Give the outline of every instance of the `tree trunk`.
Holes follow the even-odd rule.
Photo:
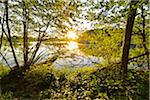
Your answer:
[[[7,28],[8,36],[7,38],[11,48],[13,55],[16,65],[17,68],[19,68],[19,65],[15,52],[11,38],[11,34],[9,26],[9,16],[8,12],[9,14],[8,9],[8,0],[5,1],[6,17],[6,24]]]
[[[27,67],[28,57],[28,14],[26,6],[25,1],[23,1],[23,18],[24,16],[23,25],[23,30],[24,28],[23,35],[23,41],[24,39],[23,44],[23,48],[24,62],[24,67]]]
[[[148,70],[149,68],[149,51],[146,45],[146,40],[145,27],[145,22],[144,9],[142,4],[142,9],[141,7],[142,12],[141,16],[143,20],[142,21],[142,33],[141,34],[143,39],[142,43],[143,41],[143,46],[145,50],[146,56],[147,54],[147,58]]]
[[[137,1],[133,0],[132,0],[130,4],[130,10],[128,16],[126,28],[125,38],[124,43],[123,51],[122,58],[121,69],[123,72],[123,74],[126,74],[127,72],[128,66],[127,68],[128,60],[130,46],[131,36],[133,27],[136,14],[137,7],[136,9],[136,7]]]
[[[3,38],[3,30],[0,37],[0,52],[1,50],[2,44],[3,40],[2,42]]]

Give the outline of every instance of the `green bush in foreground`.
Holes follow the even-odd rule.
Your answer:
[[[109,67],[102,68],[92,67],[87,67],[71,69],[72,68],[62,68],[56,69],[46,64],[44,65],[33,66],[29,71],[28,70],[25,74],[22,84],[18,84],[23,86],[22,87],[22,88],[14,92],[14,95],[19,98],[32,98],[39,99],[62,100],[60,99],[75,100],[79,99],[81,100],[102,99],[106,100],[109,99],[124,100],[129,99],[148,99],[148,95],[149,75],[148,71],[141,71],[129,70],[129,71],[126,77],[121,76],[119,72],[120,72],[119,69],[120,65],[116,65],[116,64]]]
[[[63,75],[58,79],[58,81],[55,86],[57,86],[57,88],[54,88],[50,87],[50,88],[46,90],[41,92],[40,97],[43,98],[62,99],[67,98],[71,100],[72,99],[83,99],[81,100],[90,99],[97,99],[95,98],[103,99],[114,98],[119,99],[136,98],[134,97],[146,99],[148,96],[148,87],[147,89],[148,83],[148,77],[144,76],[144,72],[137,72],[131,71],[129,72],[127,77],[123,80],[122,78],[118,76],[118,73],[113,72],[109,72],[112,70],[98,70],[91,73],[84,72],[80,72],[75,76],[71,78],[73,79],[68,79],[67,76]],[[71,74],[70,78],[72,76]]]
[[[0,94],[0,100],[16,100],[18,99],[14,97],[12,92],[8,92],[4,94]]]
[[[0,77],[4,77],[3,76],[8,74],[10,70],[10,68],[9,67],[5,67],[0,64]]]

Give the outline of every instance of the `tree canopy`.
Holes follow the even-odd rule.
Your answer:
[[[17,98],[26,99],[30,98],[34,99],[70,99],[68,100],[77,99],[81,99],[85,100],[94,99],[138,99],[136,98],[148,99],[148,82],[149,60],[150,60],[149,55],[150,45],[149,47],[150,19],[149,0],[1,0],[0,3],[0,80],[2,83],[2,94],[0,94],[0,99]]]

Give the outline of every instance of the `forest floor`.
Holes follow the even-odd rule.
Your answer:
[[[140,99],[144,100],[148,99],[149,91],[149,71],[147,70],[129,70],[127,74],[125,76],[120,73],[120,64],[113,64],[106,67],[98,66],[100,67],[88,67],[78,68],[74,69],[66,67],[67,68],[55,68],[51,66],[48,64],[41,64],[43,65],[32,66],[31,69],[22,74],[18,74],[16,80],[14,77],[16,76],[9,76],[9,72],[7,76],[3,76],[2,86],[2,90],[6,92],[1,94],[0,98],[1,100],[14,99],[18,100],[21,99],[34,99],[38,100],[45,99],[59,100],[61,99],[76,100],[81,99],[79,100],[101,99],[114,99],[118,100],[133,99]]]

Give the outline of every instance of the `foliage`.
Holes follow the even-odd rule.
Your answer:
[[[0,78],[8,74],[10,70],[10,68],[2,65],[0,63]]]
[[[85,100],[92,99],[122,99],[120,100],[129,99],[148,99],[149,71],[145,70],[140,70],[130,69],[126,75],[121,77],[120,64],[116,64],[121,61],[123,39],[125,32],[125,28],[124,28],[126,20],[125,18],[128,14],[130,2],[121,0],[104,0],[100,1],[94,0],[86,0],[87,2],[76,0],[9,0],[8,4],[4,0],[0,2],[0,14],[1,28],[0,32],[5,35],[1,35],[0,48],[0,53],[2,53],[8,49],[8,45],[10,44],[14,55],[17,54],[16,48],[22,48],[23,42],[27,44],[29,46],[24,47],[23,53],[28,52],[27,55],[31,56],[27,63],[25,62],[24,66],[21,66],[19,61],[18,69],[12,68],[11,72],[10,69],[0,65],[0,77],[2,77],[3,85],[2,89],[7,93],[0,94],[0,99],[14,99],[14,97],[18,98],[29,99],[29,98],[36,99],[67,99],[72,100],[81,99]],[[66,67],[62,68],[55,68],[52,64],[55,60],[50,62],[33,65],[37,61],[41,55],[36,54],[40,47],[41,43],[46,37],[49,33],[53,32],[52,38],[48,37],[48,41],[52,40],[53,42],[62,40],[63,41],[65,40],[64,36],[58,34],[63,33],[73,28],[78,28],[79,26],[81,30],[84,23],[84,21],[91,23],[91,24],[88,30],[83,27],[86,31],[79,36],[78,42],[80,43],[79,47],[82,52],[86,55],[92,55],[98,57],[103,57],[105,60],[104,65],[98,65],[94,67],[89,67],[89,66],[81,68],[80,67],[74,68],[70,68]],[[130,51],[129,58],[136,56],[145,52],[150,49],[149,47],[149,41],[147,41],[149,37],[149,12],[147,0],[141,0],[136,7],[138,8],[137,13],[135,20],[135,25],[132,34],[132,38],[130,46]],[[143,60],[149,60],[148,54],[147,57],[142,56],[139,61],[144,65]],[[22,32],[27,35],[26,38],[30,41],[23,41],[25,36],[18,36]],[[35,40],[37,42],[34,49],[30,46],[30,42],[34,42]],[[55,38],[56,35],[60,36],[60,38]],[[27,30],[25,27],[21,28],[27,24]],[[145,9],[142,10],[141,5]],[[18,60],[20,56],[17,55]],[[51,46],[56,44],[52,43]],[[143,15],[140,14],[143,11]],[[7,35],[11,35],[8,38]],[[18,42],[22,42],[20,45]],[[17,36],[15,36],[16,32]],[[31,65],[33,66],[29,67]]]
[[[86,55],[92,55],[98,57],[103,57],[105,61],[106,64],[111,63],[116,63],[121,61],[122,52],[123,42],[123,38],[125,31],[125,29],[123,28],[118,28],[108,27],[104,27],[106,28],[99,29],[95,29],[86,31],[79,36],[78,42],[80,43],[79,47],[81,51],[82,52]],[[139,55],[144,53],[145,51],[143,44],[143,39],[141,35],[141,32],[138,32],[134,29],[131,41],[130,48],[130,53],[129,58],[131,58]],[[148,36],[149,29],[147,28],[145,29],[146,33],[146,40],[148,40]],[[150,49],[148,45],[149,45],[148,41],[145,42],[147,43],[145,43],[148,48],[149,49]],[[133,34],[136,33],[138,34]]]
[[[148,75],[141,75],[145,72],[132,71],[132,69],[128,74],[127,79],[126,77],[124,81],[120,75],[119,77],[119,72],[117,69],[109,68],[98,69],[94,68],[86,68],[86,67],[82,69],[77,69],[77,71],[73,72],[68,75],[66,75],[62,74],[58,79],[55,84],[57,87],[57,89],[53,87],[54,88],[50,87],[50,88],[46,90],[41,92],[42,99],[43,98],[48,97],[54,99],[61,99],[65,98],[72,99],[94,99],[99,98],[103,99],[124,97],[127,98],[135,98],[133,97],[143,98],[148,97],[148,89],[146,89],[146,86],[148,86]],[[142,85],[144,82],[145,86]],[[143,91],[142,90],[142,89],[146,91],[145,92]],[[116,66],[113,67],[117,67],[117,64]]]
[[[126,77],[120,76],[120,64],[113,64],[107,67],[86,67],[73,69],[69,68],[62,68],[58,69],[50,66],[47,64],[43,65],[38,65],[31,68],[31,70],[27,71],[25,74],[25,76],[20,85],[22,85],[23,89],[16,89],[18,90],[13,93],[17,97],[27,98],[46,99],[64,99],[66,98],[70,100],[75,99],[83,99],[87,100],[92,99],[125,99],[130,98],[137,99],[147,99],[148,97],[148,78],[149,76],[148,71],[129,70],[129,71]]]
[[[80,50],[87,55],[91,55],[99,57],[103,57],[104,58],[106,62],[110,63],[119,62],[121,57],[121,51],[123,39],[124,33],[124,29],[120,29],[111,27],[106,27],[102,29],[96,29],[87,31],[82,34],[79,39],[79,42],[81,42],[81,44],[86,44],[84,45],[80,45]]]
[[[18,99],[14,97],[12,92],[8,92],[4,94],[0,94],[0,100],[18,100]]]
[[[37,59],[41,58],[41,55],[36,53],[38,52],[42,42],[46,36],[50,36],[51,32],[53,32],[52,38],[56,36],[56,32],[60,33],[63,29],[65,32],[68,27],[65,23],[70,23],[69,19],[73,18],[73,17],[78,15],[79,14],[75,13],[77,11],[77,7],[78,5],[76,1],[63,1],[59,0],[57,1],[49,0],[51,1],[44,0],[40,1],[34,0],[20,0],[22,1],[14,0],[4,0],[0,2],[0,9],[1,7],[0,14],[0,25],[1,23],[0,29],[1,27],[0,33],[0,53],[2,52],[6,52],[6,50],[2,51],[1,48],[9,48],[12,50],[8,52],[11,52],[13,55],[14,61],[17,68],[19,69],[20,66],[25,66],[27,70],[28,69],[30,65],[34,64],[37,60]],[[35,39],[36,37],[36,43],[37,44],[32,47],[30,45],[31,41]],[[18,45],[18,41],[14,41],[17,39],[17,36],[15,40],[15,35],[20,35],[19,38],[19,42],[23,42],[19,44]],[[24,59],[19,60],[20,55],[24,55],[23,56]],[[21,49],[22,52],[16,52],[16,49],[20,49],[18,51]],[[7,58],[5,54],[2,58]],[[4,45],[7,43],[8,41],[8,45]],[[4,38],[6,41],[3,42]],[[33,35],[34,39],[32,37]],[[23,60],[25,61],[20,61]]]

